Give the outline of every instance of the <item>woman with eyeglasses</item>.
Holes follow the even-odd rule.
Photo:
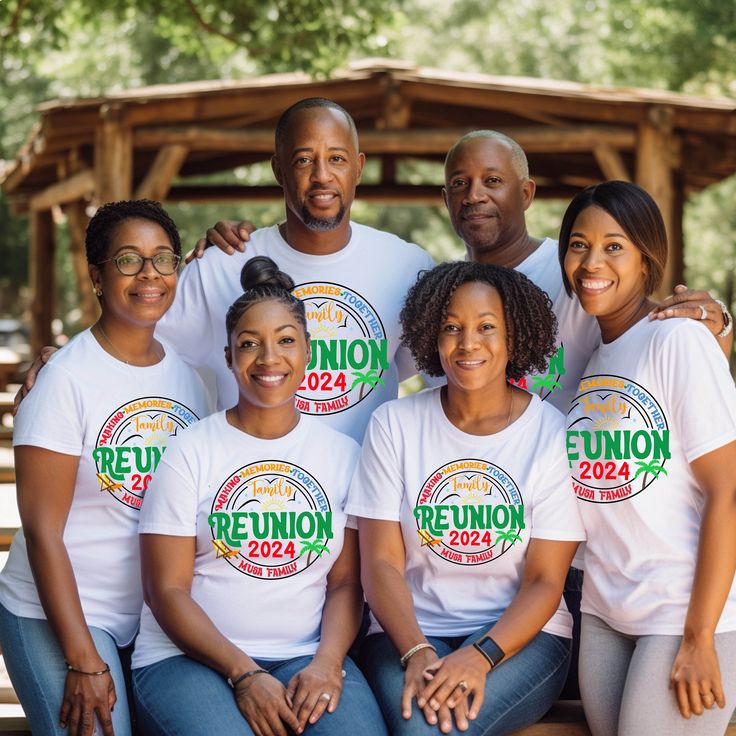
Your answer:
[[[140,503],[169,440],[207,413],[208,401],[198,375],[154,338],[154,326],[174,300],[181,247],[175,224],[157,203],[141,200],[111,203],[100,208],[90,222],[85,237],[90,276],[102,310],[98,321],[55,355],[20,408],[13,427],[18,501],[22,525],[12,544],[8,561],[0,576],[0,642],[7,669],[34,734],[109,735],[123,736],[132,732],[125,687],[129,672],[129,648],[138,627],[142,598],[137,530]]]

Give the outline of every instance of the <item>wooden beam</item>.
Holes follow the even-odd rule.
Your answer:
[[[55,205],[61,205],[78,200],[91,194],[95,187],[95,178],[91,169],[85,169],[63,180],[51,185],[31,198],[30,207],[32,211],[46,210]]]
[[[132,188],[133,148],[131,131],[125,120],[125,110],[119,104],[106,104],[100,107],[100,118],[95,133],[95,163],[96,199],[99,204],[117,200],[130,199]]]
[[[137,129],[132,139],[136,148],[155,148],[175,144],[186,145],[192,150],[229,151],[244,151],[271,154],[274,147],[273,130],[261,128],[234,130],[196,126],[157,126]],[[517,141],[527,153],[589,151],[603,142],[613,149],[632,150],[636,144],[636,133],[634,129],[620,126],[575,126],[566,128],[520,127],[498,129]],[[444,129],[360,130],[360,146],[362,151],[368,154],[424,155],[430,154],[444,155],[457,140],[470,130],[465,128]]]
[[[160,149],[148,172],[136,190],[134,197],[151,199],[159,201],[165,199],[173,180],[178,174],[189,150],[187,146],[179,144],[165,146]]]
[[[55,299],[55,229],[50,209],[31,212],[30,220],[29,277],[31,293],[31,349],[33,355],[37,355],[43,346],[53,344],[51,324],[54,315]]]
[[[593,149],[593,153],[598,164],[603,174],[607,180],[615,180],[630,181],[631,179],[626,166],[619,152],[606,143],[597,143]]]
[[[76,201],[64,207],[64,212],[67,217],[70,239],[70,249],[77,282],[78,302],[82,314],[81,323],[84,328],[90,327],[96,320],[100,313],[99,303],[94,294],[88,270],[85,248],[85,237],[86,229],[90,219],[86,212],[86,204],[82,201]]]

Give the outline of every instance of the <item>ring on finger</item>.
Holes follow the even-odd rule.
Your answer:
[[[468,689],[468,685],[466,681],[463,680],[459,682],[457,687],[459,688],[461,692],[465,693]]]
[[[708,315],[707,311],[704,306],[701,303],[699,306],[700,312],[700,316],[699,318],[701,321],[707,319]]]
[[[327,701],[331,700],[331,694],[327,692],[323,692],[322,694],[321,692],[320,698]]]

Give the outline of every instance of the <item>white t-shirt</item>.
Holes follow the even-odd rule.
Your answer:
[[[558,322],[557,353],[550,359],[547,375],[528,375],[517,384],[536,394],[563,412],[567,412],[584,369],[593,352],[600,342],[600,332],[596,319],[584,311],[576,296],[569,297],[564,288],[558,256],[558,242],[547,237],[532,254],[515,268],[549,295]]]
[[[724,356],[704,326],[686,318],[650,322],[645,318],[611,343],[601,345],[591,359],[568,417],[567,448],[575,490],[587,533],[582,611],[598,616],[619,631],[630,634],[681,635],[692,588],[704,498],[691,469],[690,462],[736,439],[736,390]],[[736,587],[734,583],[716,631],[736,631]],[[723,535],[733,535],[734,529],[723,529]]]
[[[197,374],[169,349],[161,362],[151,367],[132,367],[107,354],[88,329],[76,337],[41,371],[33,391],[23,400],[14,424],[13,445],[29,445],[80,457],[74,493],[64,532],[64,541],[73,569],[86,622],[110,633],[121,647],[131,642],[138,625],[142,600],[137,530],[140,505],[152,476],[170,440],[209,412],[204,388]],[[0,602],[17,616],[46,619],[29,564],[24,533],[20,529],[13,540],[6,566],[0,575]],[[48,478],[48,493],[54,493],[54,478]]]
[[[342,549],[346,519],[343,509],[359,450],[357,443],[313,418],[303,415],[295,429],[283,437],[270,440],[255,438],[229,425],[222,411],[201,422],[167,451],[141,511],[140,533],[197,537],[191,595],[225,637],[251,657],[278,660],[313,654],[318,647],[327,576]],[[148,606],[144,606],[132,664],[137,669],[181,653],[159,626]]]
[[[467,635],[502,615],[519,589],[530,538],[578,541],[585,537],[569,486],[569,472],[564,456],[564,420],[558,411],[534,397],[524,413],[506,429],[489,436],[472,436],[455,427],[444,414],[438,388],[385,404],[376,411],[367,430],[361,459],[351,486],[347,512],[356,516],[400,522],[406,555],[405,577],[413,598],[418,622],[425,635],[446,636]],[[571,619],[563,600],[543,630],[565,637],[571,637]]]
[[[420,271],[433,268],[433,261],[427,252],[392,235],[352,222],[351,239],[338,253],[321,256],[309,255],[291,248],[282,237],[277,226],[256,230],[246,245],[246,252],[228,256],[216,248],[209,248],[204,257],[187,266],[181,276],[174,304],[157,328],[185,360],[196,367],[205,366],[216,373],[219,410],[237,404],[237,384],[225,364],[223,349],[226,344],[225,317],[228,308],[241,293],[240,272],[247,259],[262,254],[270,257],[297,283],[295,294],[305,302],[313,356],[296,400],[301,412],[321,417],[331,426],[361,442],[370,415],[381,403],[397,397],[398,383],[416,372],[409,352],[399,344],[400,333],[399,314],[406,293]]]

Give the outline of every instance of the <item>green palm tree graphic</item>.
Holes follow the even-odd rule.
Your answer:
[[[496,540],[507,541],[513,545],[517,541],[521,541],[520,533],[515,532],[497,532],[495,536]]]
[[[298,556],[301,557],[306,552],[314,552],[319,558],[324,553],[330,554],[327,544],[322,542],[321,540],[315,540],[314,542],[306,541],[302,541],[302,545]]]
[[[657,478],[661,472],[667,476],[667,472],[663,466],[656,464],[653,460],[648,462],[644,461],[637,461],[638,469],[634,477],[634,481],[641,473],[650,474]]]
[[[353,381],[350,388],[351,392],[356,385],[361,384],[358,401],[363,399],[366,384],[372,388],[379,384],[384,385],[383,379],[377,375],[377,372],[374,368],[364,373],[360,372],[352,372],[352,375],[357,377]]]
[[[380,376],[376,375],[377,371],[373,369],[364,373],[360,372],[352,372],[352,376],[356,376],[351,385],[351,391],[357,384],[366,384],[372,387],[372,388],[379,384],[384,385],[384,381]]]
[[[543,388],[549,389],[552,393],[555,389],[561,388],[561,384],[555,380],[553,374],[548,374],[545,376],[535,376],[532,381],[532,390]]]

